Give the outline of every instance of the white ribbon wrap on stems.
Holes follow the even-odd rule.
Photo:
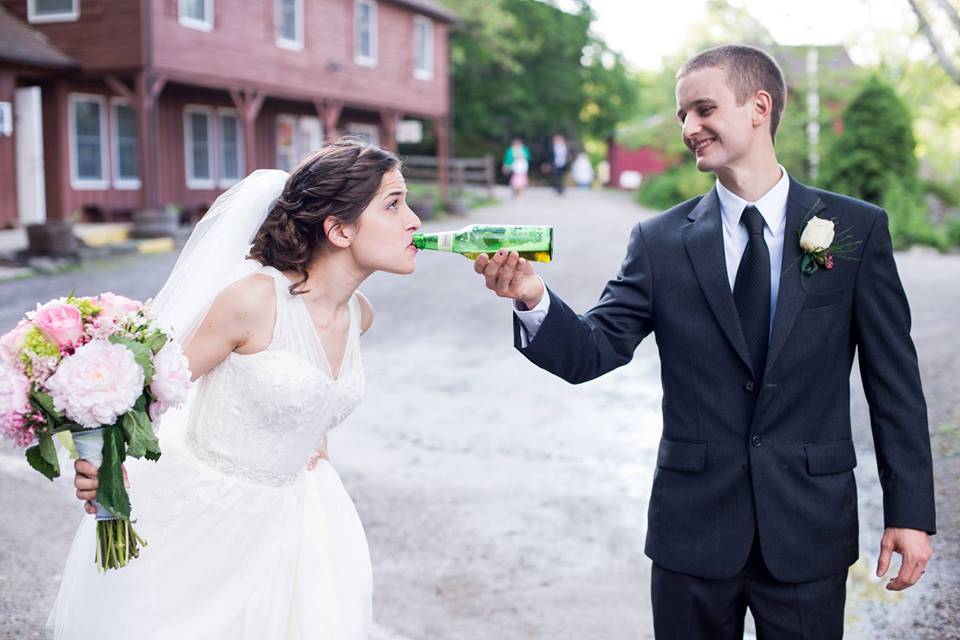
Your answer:
[[[95,466],[99,468],[102,462],[103,438],[103,428],[98,428],[73,432],[72,435],[78,458],[86,460]],[[107,510],[95,500],[91,502],[96,508],[96,521],[111,520],[116,519],[114,515]]]

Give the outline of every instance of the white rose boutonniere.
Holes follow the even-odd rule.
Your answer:
[[[834,259],[854,250],[861,241],[850,241],[849,230],[837,234],[836,229],[836,221],[813,216],[808,218],[806,223],[799,235],[799,244],[802,252],[800,268],[803,275],[811,275],[821,268],[828,270],[834,269],[835,264]],[[820,203],[819,198],[810,212],[814,211]]]

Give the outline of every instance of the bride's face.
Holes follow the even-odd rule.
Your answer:
[[[356,234],[351,244],[351,250],[356,261],[363,268],[371,271],[384,271],[397,274],[410,274],[415,270],[417,249],[412,245],[412,235],[421,226],[421,221],[406,202],[407,191],[404,179],[399,170],[393,170],[383,175],[379,190],[357,221]]]

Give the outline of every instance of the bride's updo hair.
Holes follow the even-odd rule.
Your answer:
[[[307,292],[301,288],[308,278],[307,268],[317,249],[325,242],[324,221],[331,216],[344,223],[354,223],[367,207],[379,189],[384,174],[401,166],[399,159],[389,151],[354,138],[342,138],[304,159],[290,176],[281,195],[256,234],[249,256],[265,266],[271,266],[281,271],[296,271],[301,279],[289,287],[292,296]]]

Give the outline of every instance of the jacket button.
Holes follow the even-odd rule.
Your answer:
[[[755,435],[751,438],[751,442],[752,446],[757,447],[761,447],[762,445],[762,439],[759,435]]]
[[[750,392],[754,391],[755,387],[755,383],[751,380],[749,380],[745,383],[745,387],[746,391]]]

